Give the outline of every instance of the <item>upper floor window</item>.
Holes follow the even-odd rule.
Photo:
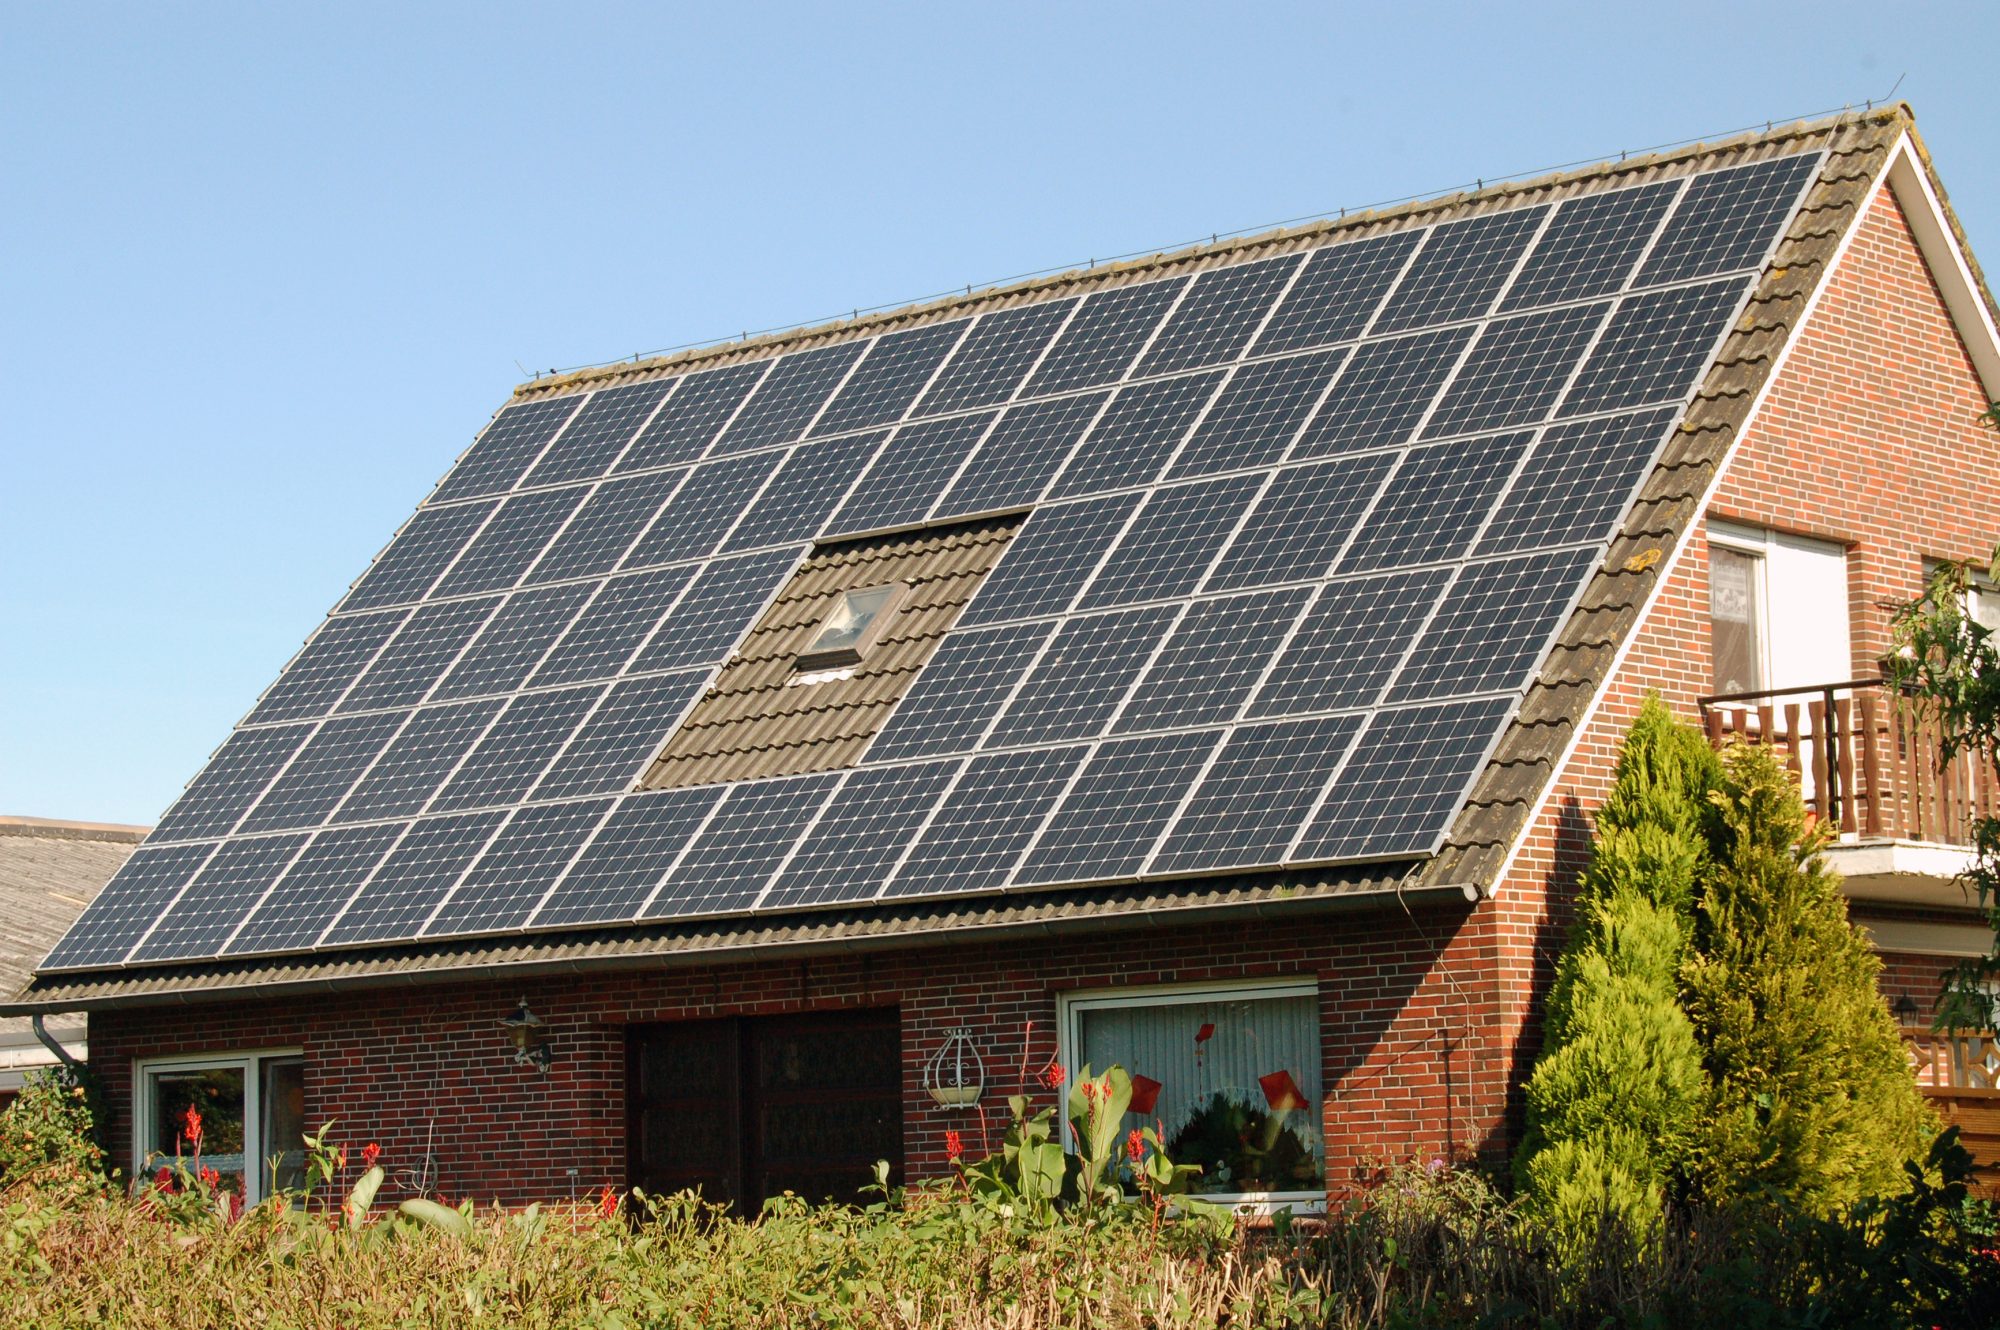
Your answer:
[[[1709,613],[1712,691],[1725,694],[1805,688],[1843,682],[1852,677],[1846,551],[1842,545],[1712,519],[1709,523]]]
[[[904,591],[902,583],[889,584],[842,592],[830,612],[797,660],[797,667],[802,670],[821,670],[858,664],[886,627]]]

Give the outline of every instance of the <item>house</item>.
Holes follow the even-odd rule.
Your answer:
[[[12,994],[27,984],[38,961],[51,949],[143,838],[144,827],[0,816],[0,990]],[[59,1065],[58,1056],[36,1035],[29,1017],[0,1017],[0,1110],[13,1101],[31,1073]],[[87,1027],[81,1013],[66,1013],[46,1022],[47,1033],[71,1058],[87,1058]]]
[[[392,1185],[518,1203],[626,1183],[734,1199],[851,1194],[878,1157],[912,1180],[946,1171],[948,1133],[990,1145],[1017,1086],[1118,1062],[1212,1196],[1310,1205],[1397,1157],[1504,1153],[1516,1138],[1544,988],[1623,731],[1650,691],[1711,728],[1784,745],[1840,843],[1854,908],[1885,957],[1885,995],[1927,1011],[1942,967],[1990,942],[1953,878],[1993,773],[1931,768],[1904,702],[1877,685],[1890,603],[1917,594],[1929,560],[1984,555],[2000,532],[2000,440],[1977,419],[2000,386],[1994,312],[1906,106],[1889,107],[952,298],[863,319],[523,383],[3,1012],[84,1012],[130,1165],[172,1150],[181,1111],[203,1108],[210,1152],[255,1196],[306,1127],[382,1145]],[[1942,1103],[1987,1072],[1977,1049],[1914,1048]]]

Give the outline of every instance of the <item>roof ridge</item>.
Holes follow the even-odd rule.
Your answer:
[[[0,814],[0,837],[112,841],[138,844],[150,830],[148,826],[141,825],[55,819]]]
[[[1419,197],[1384,208],[1370,208],[1296,225],[1281,225],[1215,241],[1077,269],[1072,268],[893,306],[851,318],[801,325],[735,340],[582,367],[516,385],[511,400],[517,402],[586,391],[613,384],[642,381],[709,365],[761,359],[799,347],[858,339],[886,329],[1000,308],[1067,290],[1125,284],[1170,270],[1212,266],[1258,251],[1283,247],[1306,248],[1339,234],[1365,235],[1404,229],[1434,215],[1468,214],[1510,206],[1525,196],[1548,193],[1577,185],[1701,167],[1696,164],[1721,155],[1739,154],[1822,136],[1830,141],[1843,128],[1866,122],[1914,124],[1914,114],[1906,101],[1855,114],[1848,111],[1745,132],[1714,141],[1698,140],[1676,147],[1434,196]]]

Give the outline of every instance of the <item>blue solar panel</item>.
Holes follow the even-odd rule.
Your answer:
[[[296,834],[225,842],[127,958],[134,962],[158,961],[214,955],[220,951],[237,924],[277,878],[306,842],[306,836]]]
[[[966,751],[975,745],[1056,627],[1052,622],[1039,622],[951,633],[921,672],[867,751],[869,760],[882,761]]]
[[[710,448],[710,457],[740,452],[768,445],[787,443],[802,437],[810,423],[871,344],[863,340],[821,347],[789,355],[776,363]]]
[[[1381,454],[1287,469],[1278,473],[1267,490],[1260,496],[1207,581],[1208,590],[1227,590],[1290,581],[1316,579],[1325,575],[1355,532],[1360,519],[1396,460],[1392,455]]]
[[[670,866],[723,795],[719,786],[642,793],[623,800],[532,918],[537,927],[615,922],[631,918],[664,878]]]
[[[677,469],[612,480],[597,488],[584,503],[568,527],[557,537],[526,576],[529,583],[541,583],[602,575],[617,566],[688,476],[688,469]]]
[[[519,810],[491,840],[478,859],[430,917],[423,934],[430,937],[497,931],[524,923],[613,808],[614,799],[599,799],[528,807]]]
[[[765,909],[871,900],[895,866],[900,850],[918,831],[963,763],[949,761],[854,770],[833,794],[817,822],[805,832],[786,865],[757,904]]]
[[[993,890],[1005,882],[1086,753],[1083,747],[1069,747],[975,757],[884,891],[886,896],[951,893]]]
[[[1112,727],[1118,733],[1223,722],[1234,719],[1313,593],[1305,587],[1196,602],[1176,626]]]
[[[252,724],[317,717],[327,712],[412,611],[400,609],[328,619],[287,667],[245,721]]]
[[[499,413],[431,495],[430,502],[437,503],[509,491],[582,404],[575,397],[542,399],[513,405]]]
[[[638,649],[662,624],[699,569],[692,566],[681,566],[613,578],[605,582],[530,677],[530,683],[536,687],[605,678],[619,674]]]
[[[596,588],[585,582],[520,591],[512,595],[488,621],[431,694],[433,701],[512,692],[519,688],[573,621]]]
[[[1040,396],[1109,384],[1122,377],[1150,338],[1185,285],[1187,278],[1171,278],[1099,292],[1087,297],[1043,357],[1022,392],[1022,396]]]
[[[1155,480],[1224,377],[1219,370],[1189,376],[1155,381],[1124,388],[1116,395],[1051,489],[1050,498],[1076,497],[1122,487],[1147,484]]]
[[[1056,742],[1092,737],[1101,732],[1179,614],[1174,606],[1155,606],[1072,619],[1063,624],[984,742],[989,747]]]
[[[1429,853],[1435,848],[1514,703],[1509,698],[1378,712],[1291,858],[1299,862]]]
[[[597,391],[524,477],[522,485],[539,486],[592,478],[606,474],[678,381],[666,379]]]
[[[1212,729],[1114,741],[1101,744],[1059,806],[1016,874],[1015,885],[1045,885],[1135,877],[1225,733]]]
[[[157,841],[174,841],[227,834],[314,730],[310,724],[291,724],[269,728],[240,730],[231,735],[156,825],[150,837]]]
[[[379,653],[335,709],[343,713],[412,705],[425,697],[442,680],[464,650],[502,603],[500,596],[442,602],[421,606]]]
[[[918,524],[929,513],[996,417],[993,412],[920,422],[900,428],[877,455],[826,529],[837,536]]]
[[[245,832],[314,827],[320,824],[381,752],[407,719],[408,713],[379,713],[364,716],[338,717],[323,723],[247,814],[238,829]]]
[[[1286,288],[1302,258],[1297,253],[1212,269],[1198,274],[1185,297],[1171,314],[1133,372],[1137,378],[1220,364],[1237,359],[1265,320],[1280,293]]]
[[[429,807],[433,812],[508,805],[524,799],[596,704],[606,687],[594,685],[553,691],[523,694],[513,698],[485,736],[444,785]]]
[[[1377,698],[1410,646],[1451,575],[1449,568],[1340,581],[1323,586],[1245,713],[1250,718],[1265,718],[1369,705]]]
[[[1100,412],[1110,394],[1101,392],[1016,406],[1003,414],[932,513],[934,517],[966,516],[1024,506],[1038,498]]]
[[[1092,609],[1188,595],[1199,585],[1264,483],[1263,475],[1248,475],[1155,489],[1077,601],[1078,609]]]
[[[420,709],[337,808],[330,819],[338,823],[406,816],[419,812],[483,735],[504,703],[499,698]]]
[[[1361,345],[1347,362],[1291,452],[1292,461],[1319,458],[1407,442],[1473,336],[1472,328],[1462,327]]]
[[[965,627],[1061,611],[1072,602],[1082,581],[1095,569],[1141,503],[1143,495],[1128,494],[1080,503],[1037,509],[1014,538],[1000,562],[987,577],[958,622]]]
[[[811,434],[824,435],[888,424],[900,420],[963,336],[970,321],[960,320],[923,326],[880,337],[813,426]]]
[[[1234,373],[1168,470],[1168,480],[1268,465],[1282,459],[1348,353],[1343,348],[1243,366]]]
[[[1295,283],[1284,296],[1252,348],[1252,354],[1263,355],[1332,345],[1358,337],[1408,262],[1422,234],[1416,231],[1405,232],[1331,245],[1313,252]]]
[[[141,846],[126,861],[37,968],[46,971],[118,964],[219,846],[205,843],[160,847]]]
[[[729,786],[722,802],[650,902],[643,902],[635,913],[641,918],[734,912],[751,907],[841,778],[834,772]]]
[[[1042,302],[987,314],[977,321],[911,414],[922,416],[1000,404],[1008,401],[1078,302],[1072,298]]]
[[[248,914],[245,923],[223,950],[231,955],[294,950],[312,945],[341,906],[352,896],[407,827],[406,823],[386,823],[360,826],[338,827],[317,832],[265,897]]]
[[[630,789],[646,763],[655,755],[705,686],[707,672],[695,670],[666,675],[624,680],[613,685],[598,708],[580,728],[550,770],[535,787],[534,797],[545,800]]]
[[[362,576],[338,608],[345,612],[405,603],[421,599],[474,536],[499,503],[490,501],[419,511]]]
[[[1149,865],[1149,873],[1202,872],[1282,863],[1302,821],[1320,799],[1360,725],[1360,716],[1348,716],[1244,726],[1230,733]]]
[[[490,811],[428,819],[416,823],[322,935],[321,945],[341,945],[417,936],[428,918],[491,839],[506,814]]]
[[[613,470],[621,473],[691,461],[702,454],[772,365],[769,361],[728,366],[679,378],[677,390],[642,429]]]

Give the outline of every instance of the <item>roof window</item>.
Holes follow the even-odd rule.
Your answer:
[[[887,625],[905,590],[902,583],[890,583],[873,587],[842,592],[829,614],[797,660],[796,667],[802,671],[817,671],[859,664]]]

